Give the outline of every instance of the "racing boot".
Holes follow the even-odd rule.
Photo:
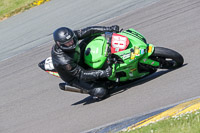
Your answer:
[[[93,99],[98,100],[102,100],[108,97],[109,95],[107,94],[109,94],[107,89],[106,89],[102,87],[95,87],[94,89],[90,90],[89,94],[94,97],[93,98]]]
[[[102,100],[108,97],[108,90],[103,87],[100,87],[93,84],[90,84],[90,87],[89,84],[85,84],[86,85],[88,86],[84,86],[84,84],[85,83],[79,84],[73,84],[73,86],[72,86],[67,83],[60,83],[59,86],[61,90],[67,91],[80,93],[87,94],[91,95],[93,98],[94,99],[98,100]],[[83,89],[83,88],[87,88],[88,89]]]

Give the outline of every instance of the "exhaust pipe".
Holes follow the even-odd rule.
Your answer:
[[[70,86],[65,83],[60,83],[59,86],[61,90],[73,92],[86,94],[90,94],[89,93],[88,91],[84,89],[80,89],[72,86]]]

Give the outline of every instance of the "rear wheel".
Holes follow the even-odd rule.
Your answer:
[[[150,56],[150,59],[157,61],[160,63],[160,67],[158,68],[165,69],[174,69],[182,66],[184,61],[183,57],[182,56],[182,55],[175,51],[167,48],[159,47],[155,47],[154,53]]]

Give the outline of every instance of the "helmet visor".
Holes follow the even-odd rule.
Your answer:
[[[67,42],[62,44],[64,46],[69,47],[73,45],[74,45],[74,40],[72,38],[71,40]]]
[[[56,44],[63,50],[67,50],[65,51],[70,50],[71,50],[75,49],[78,44],[78,41],[76,37],[71,38],[69,41],[63,42],[58,42],[57,40]]]

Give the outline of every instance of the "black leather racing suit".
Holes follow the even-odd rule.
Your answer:
[[[90,81],[98,79],[104,77],[102,76],[103,70],[86,70],[82,67],[79,65],[79,61],[83,54],[80,52],[84,52],[84,50],[82,51],[78,50],[78,48],[75,49],[77,50],[70,52],[65,52],[63,51],[55,44],[52,49],[52,56],[53,64],[56,70],[59,74],[62,80],[63,80],[67,83],[72,86],[74,86],[80,89],[93,89],[93,88],[98,85],[89,83],[87,82]],[[79,30],[74,31],[74,32],[78,39],[79,40],[87,38],[87,40],[92,37],[97,36],[106,32],[113,32],[113,29],[110,27],[96,26],[92,26],[94,27],[89,27]]]

